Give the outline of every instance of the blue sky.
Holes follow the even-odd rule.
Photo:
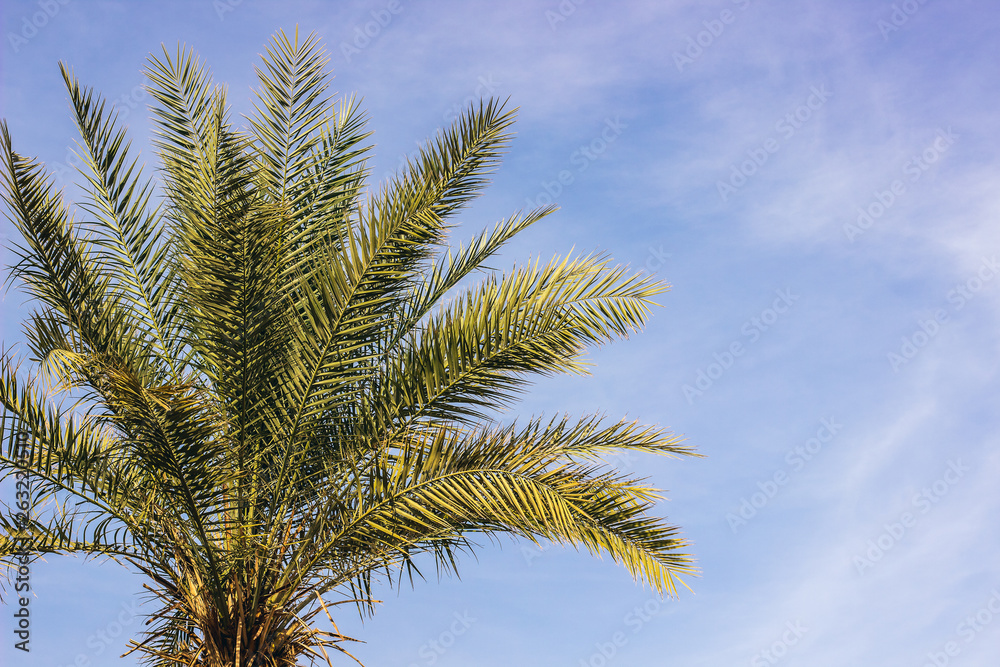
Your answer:
[[[660,601],[611,562],[557,547],[542,550],[508,541],[465,560],[461,578],[381,593],[385,605],[363,625],[345,612],[340,628],[367,641],[356,653],[368,665],[732,665],[843,666],[994,665],[1000,652],[1000,484],[1000,320],[1000,84],[996,43],[1000,7],[967,1],[653,2],[546,1],[182,2],[4,1],[0,104],[18,150],[39,157],[71,184],[69,152],[75,133],[56,61],[62,60],[127,113],[134,141],[152,166],[141,72],[147,53],[182,42],[194,46],[228,87],[235,112],[247,112],[257,57],[275,29],[316,31],[329,49],[337,91],[362,95],[377,145],[374,174],[385,174],[472,98],[495,94],[520,107],[516,139],[489,192],[466,213],[457,240],[551,194],[562,209],[513,243],[503,263],[597,249],[671,283],[646,332],[592,353],[593,377],[549,379],[536,385],[515,413],[602,412],[671,427],[706,456],[688,460],[619,457],[615,462],[669,491],[658,511],[683,527],[703,572],[677,600]],[[136,664],[114,658],[140,623],[133,606],[142,581],[115,566],[62,558],[35,565],[31,654],[13,651],[10,612],[0,616],[0,665],[51,666]],[[2,303],[4,343],[20,340],[21,297],[9,292]]]

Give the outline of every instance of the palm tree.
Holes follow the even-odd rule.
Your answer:
[[[451,573],[477,533],[556,541],[608,555],[663,594],[675,594],[679,576],[695,572],[676,528],[649,514],[658,491],[607,466],[601,457],[618,449],[681,456],[693,452],[664,429],[594,416],[500,420],[534,374],[584,373],[584,349],[640,330],[662,285],[595,256],[564,258],[498,272],[485,265],[515,235],[553,211],[550,207],[516,214],[450,250],[446,239],[457,213],[480,192],[509,140],[514,113],[495,100],[479,103],[427,144],[401,173],[376,189],[367,189],[365,118],[355,98],[329,99],[325,55],[314,36],[302,40],[276,33],[259,68],[260,92],[245,130],[232,126],[224,92],[189,49],[151,58],[147,69],[161,169],[160,185],[146,179],[112,110],[62,66],[81,140],[85,196],[73,214],[41,164],[14,151],[6,125],[1,125],[5,200],[23,238],[11,273],[37,306],[24,326],[31,357],[2,354],[2,478],[30,472],[37,514],[18,522],[3,514],[0,558],[9,573],[19,554],[81,554],[110,558],[144,575],[157,606],[147,630],[130,644],[149,665],[291,666],[300,658],[330,662],[329,648],[348,653],[328,606],[348,601],[363,614],[374,612],[373,581],[396,585],[425,561]],[[332,627],[320,631],[314,622],[322,610]],[[19,372],[25,360],[38,365],[34,373]],[[18,433],[29,447],[18,452]]]

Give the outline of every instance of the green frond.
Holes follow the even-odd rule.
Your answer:
[[[488,418],[484,410],[510,405],[524,388],[530,375],[586,371],[580,360],[586,345],[602,343],[642,326],[649,313],[650,298],[665,288],[647,278],[625,276],[623,268],[608,269],[606,262],[594,256],[575,260],[554,260],[544,267],[520,268],[496,280],[489,279],[429,319],[421,331],[410,335],[390,359],[386,371],[389,381],[385,384],[386,402],[393,406],[396,419],[405,425],[425,418],[435,422]]]
[[[415,285],[412,295],[404,307],[406,315],[398,334],[388,348],[393,348],[405,334],[411,332],[416,324],[457,285],[474,271],[485,270],[484,263],[498,252],[511,238],[556,210],[555,206],[545,206],[532,211],[526,215],[516,214],[478,235],[467,245],[461,245],[453,255],[450,250],[428,268],[422,281]]]
[[[300,43],[297,30],[292,42],[284,32],[277,33],[267,48],[267,56],[263,58],[263,69],[257,66],[256,71],[261,84],[258,94],[260,101],[255,104],[257,113],[249,119],[259,146],[260,171],[267,190],[274,202],[288,202],[290,190],[294,189],[314,165],[314,153],[321,138],[319,131],[328,121],[329,99],[324,97],[328,84],[328,75],[324,69],[329,59],[318,45],[318,37],[311,35]]]
[[[202,65],[192,50],[185,51],[179,46],[173,58],[164,46],[162,58],[150,58],[145,73],[150,82],[147,91],[156,104],[151,108],[157,126],[155,143],[161,159],[166,190],[170,194],[169,201],[183,211],[196,208],[186,204],[180,196],[210,178],[218,166],[217,153],[217,116],[224,103],[222,92],[214,86],[210,74]]]
[[[9,217],[20,232],[25,244],[14,248],[19,261],[11,270],[10,280],[19,279],[28,295],[46,305],[46,328],[41,336],[28,335],[42,357],[52,351],[45,344],[54,344],[63,335],[73,342],[88,358],[86,381],[99,390],[101,370],[109,366],[121,366],[142,377],[156,375],[152,359],[141,351],[146,337],[142,323],[129,318],[127,309],[122,307],[122,296],[114,287],[116,278],[108,269],[106,259],[96,252],[67,212],[60,194],[55,191],[52,179],[37,162],[14,153],[6,125],[0,124],[3,147],[3,165],[4,199],[9,211]]]
[[[606,553],[659,591],[675,594],[677,576],[694,572],[690,559],[679,552],[687,545],[674,528],[646,514],[659,495],[641,482],[575,461],[574,457],[591,457],[601,450],[626,449],[676,455],[690,452],[668,433],[623,422],[604,428],[592,417],[571,426],[567,418],[544,426],[535,420],[526,427],[484,428],[474,435],[444,428],[407,440],[402,446],[383,453],[377,469],[360,473],[369,483],[356,505],[343,507],[341,497],[330,501],[331,512],[344,507],[323,547],[312,557],[319,563],[356,561],[358,569],[370,568],[372,561],[401,561],[459,535],[478,532],[505,533],[583,545],[594,553]],[[310,570],[296,563],[289,571]],[[358,574],[347,570],[341,578]],[[315,544],[322,535],[308,541]]]
[[[150,210],[150,199],[153,189],[152,181],[143,179],[138,160],[129,156],[129,142],[123,129],[117,127],[115,118],[106,114],[104,101],[89,89],[82,88],[68,69],[61,64],[61,71],[68,90],[82,139],[81,156],[86,167],[82,172],[88,183],[88,199],[80,206],[95,218],[88,226],[103,264],[118,267],[114,287],[120,297],[120,307],[127,310],[136,330],[148,337],[158,359],[169,364],[170,374],[177,375],[173,357],[178,351],[174,338],[176,325],[173,321],[176,286],[174,274],[170,270],[169,244],[165,243],[163,222],[158,210]]]
[[[294,411],[287,439],[296,442],[301,426],[314,416],[327,412],[351,394],[349,384],[365,380],[375,371],[380,350],[370,346],[385,328],[393,325],[419,264],[430,257],[434,245],[443,241],[444,219],[466,203],[485,183],[484,172],[495,166],[500,150],[509,138],[505,133],[513,118],[499,105],[491,102],[467,114],[422,151],[420,160],[368,202],[366,209],[337,245],[330,243],[317,272],[302,279],[299,335],[294,340],[289,362],[297,366],[284,386],[292,390],[287,399]],[[278,471],[282,479],[289,468],[287,456]]]
[[[317,256],[322,257],[327,246],[340,248],[350,226],[352,216],[368,175],[365,162],[369,147],[361,144],[372,134],[364,130],[366,119],[356,98],[352,97],[340,101],[333,117],[320,129],[319,140],[311,146],[311,155],[300,178],[290,187],[289,203],[288,244],[289,276],[302,271],[310,272],[322,269],[322,263],[315,260]]]

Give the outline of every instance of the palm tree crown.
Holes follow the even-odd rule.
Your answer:
[[[108,556],[142,573],[160,606],[133,647],[151,665],[294,665],[299,657],[330,661],[326,648],[346,652],[346,636],[314,627],[317,614],[346,599],[370,614],[373,577],[396,583],[424,557],[450,572],[476,532],[553,540],[605,553],[662,593],[674,594],[679,575],[694,572],[676,528],[649,514],[658,491],[603,464],[602,456],[619,449],[681,456],[692,451],[663,429],[593,416],[501,421],[497,415],[524,391],[532,374],[584,373],[584,350],[641,329],[661,284],[594,256],[562,258],[499,272],[485,265],[512,237],[554,210],[548,207],[515,215],[450,249],[446,238],[457,214],[483,189],[510,137],[513,112],[493,99],[474,106],[424,146],[397,176],[369,190],[365,119],[355,98],[329,99],[327,60],[315,37],[276,35],[263,58],[256,106],[243,130],[232,125],[225,94],[189,49],[151,58],[147,70],[161,171],[158,185],[146,179],[111,108],[62,67],[81,139],[85,196],[73,212],[41,164],[14,151],[6,125],[0,125],[7,214],[23,235],[11,273],[36,305],[25,326],[33,373],[8,351],[0,361],[3,447],[0,478],[30,472],[37,515],[18,521],[1,514],[0,563],[16,570],[18,553]],[[27,459],[18,458],[17,435],[28,439]]]

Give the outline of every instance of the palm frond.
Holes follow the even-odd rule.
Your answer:
[[[586,345],[606,342],[616,335],[624,335],[642,326],[649,313],[650,298],[666,288],[646,277],[627,277],[621,268],[607,269],[607,262],[596,256],[577,259],[554,260],[544,267],[518,269],[497,280],[488,280],[429,319],[423,330],[410,336],[388,362],[385,403],[392,406],[400,429],[425,418],[435,422],[489,418],[483,408],[495,409],[512,403],[524,389],[529,375],[563,372],[585,373],[581,358]]]
[[[175,274],[170,270],[170,246],[165,242],[163,221],[158,210],[150,210],[153,181],[143,179],[138,159],[130,157],[126,132],[117,126],[115,118],[106,112],[104,101],[89,89],[82,87],[66,66],[60,64],[82,140],[83,173],[88,183],[88,199],[81,207],[95,217],[89,227],[95,234],[94,242],[103,264],[118,267],[114,285],[121,297],[119,306],[127,310],[136,330],[149,336],[151,345],[155,345],[157,358],[170,364],[170,371],[176,378],[178,370],[172,366],[179,350],[175,340],[176,284]]]
[[[341,578],[355,576],[374,562],[399,561],[470,532],[511,533],[532,539],[543,538],[582,545],[595,553],[604,552],[659,591],[676,594],[676,576],[695,572],[689,558],[679,552],[688,544],[679,537],[677,529],[646,515],[658,497],[655,490],[637,481],[575,460],[611,450],[624,449],[682,456],[691,452],[667,432],[624,422],[601,428],[600,420],[589,418],[572,425],[567,418],[544,425],[537,419],[521,429],[516,425],[481,430],[475,434],[443,428],[422,434],[384,452],[377,469],[362,472],[353,484],[367,484],[358,504],[344,506],[343,497],[332,496],[327,514],[345,513],[330,525],[329,537],[319,535],[307,541],[313,553],[308,567],[295,561],[287,567],[289,573],[309,571],[317,564],[355,562],[357,571],[343,571]]]

